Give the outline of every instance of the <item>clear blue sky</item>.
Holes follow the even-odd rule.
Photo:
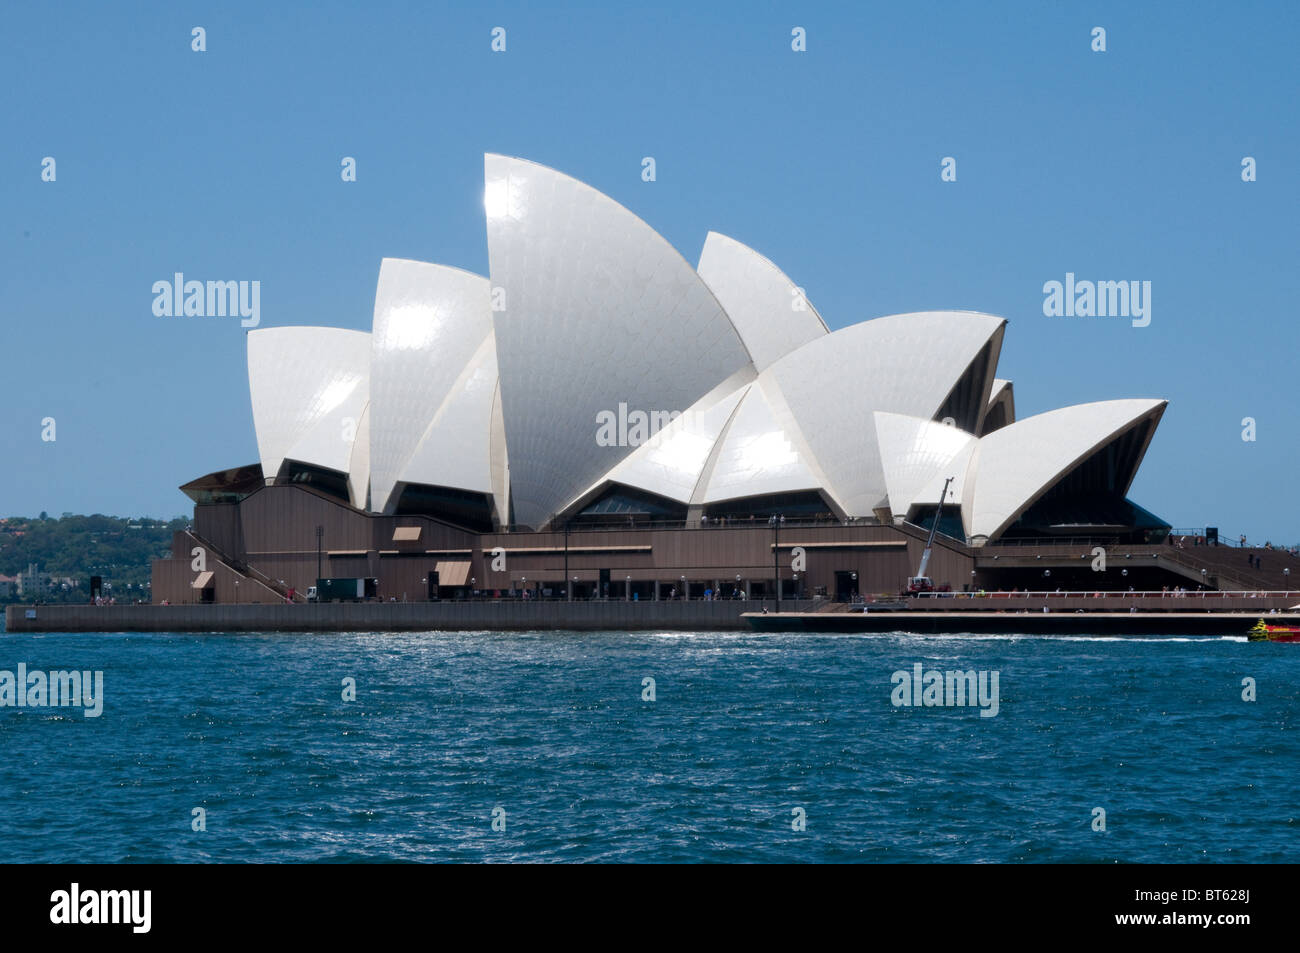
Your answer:
[[[23,4],[5,8],[0,35],[0,305],[3,314],[0,515],[75,512],[168,516],[191,510],[176,486],[203,473],[257,460],[238,319],[154,317],[151,284],[172,276],[262,281],[262,326],[312,323],[368,330],[381,257],[412,257],[487,273],[481,157],[488,150],[530,158],[586,181],[636,212],[694,262],[710,228],[758,248],[803,286],[833,329],[883,314],[934,308],[985,310],[1009,319],[999,375],[1015,380],[1018,415],[1112,397],[1165,397],[1171,402],[1131,496],[1177,526],[1208,525],[1286,543],[1300,541],[1294,486],[1300,475],[1295,347],[1299,295],[1300,3],[1026,3],[551,4],[311,3]],[[1045,318],[1042,285],[1070,271],[1082,278],[1152,281],[1152,324],[1138,329],[1122,318]],[[958,182],[940,182],[941,157],[957,158]],[[358,182],[340,181],[342,156],[357,158]],[[1241,157],[1257,158],[1258,182],[1241,182]],[[807,53],[790,51],[791,27],[807,29]],[[490,52],[492,27],[507,28],[507,52]],[[641,157],[656,157],[658,181],[641,182]],[[206,28],[208,52],[191,52],[191,27]],[[41,182],[42,157],[57,159],[57,182]],[[1092,27],[1107,29],[1107,52],[1091,51]],[[57,419],[57,441],[41,441],[41,418]],[[1241,419],[1257,418],[1257,441],[1243,442]]]

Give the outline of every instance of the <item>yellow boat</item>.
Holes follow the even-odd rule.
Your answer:
[[[1248,632],[1248,639],[1254,641],[1296,642],[1300,641],[1300,627],[1290,626],[1269,625],[1261,618]]]

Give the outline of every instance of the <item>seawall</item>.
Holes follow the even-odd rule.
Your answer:
[[[196,605],[131,605],[109,606],[78,605],[6,606],[7,632],[182,632],[496,630],[745,630],[740,613],[759,607],[757,602],[733,601],[588,602],[460,601],[428,603],[372,603]],[[804,601],[799,608],[810,608],[812,604]]]
[[[814,611],[824,603],[784,601],[779,616],[769,600],[765,615],[762,601],[676,602],[544,602],[500,601],[422,603],[378,603],[90,606],[86,605],[6,606],[7,632],[88,632],[457,631],[538,630],[693,631],[887,632],[891,631],[971,633],[1201,635],[1243,634],[1261,618],[1278,625],[1300,625],[1300,615],[1283,612],[1269,616],[1267,600],[1253,600],[1249,608],[1230,604],[1212,611],[1194,611],[1082,612],[1064,599],[1050,611],[960,611],[840,612]]]
[[[1263,615],[1243,612],[1155,613],[1063,612],[977,613],[908,611],[893,613],[749,613],[744,620],[759,632],[882,633],[899,631],[920,634],[1068,635],[1169,637],[1190,636],[1247,636],[1252,627],[1262,618],[1269,624],[1280,626],[1300,626],[1300,616],[1293,614]]]

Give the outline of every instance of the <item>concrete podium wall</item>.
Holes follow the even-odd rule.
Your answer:
[[[7,606],[5,623],[9,632],[47,632],[194,631],[217,632],[264,631],[559,630],[747,630],[740,613],[763,610],[760,600],[707,602],[657,601],[624,602],[504,601],[417,603],[363,603],[231,605],[95,605]],[[782,607],[791,611],[813,611],[818,602],[783,600]]]

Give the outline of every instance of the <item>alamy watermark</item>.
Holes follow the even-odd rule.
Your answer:
[[[1151,321],[1151,281],[1104,281],[1076,280],[1074,273],[1068,271],[1063,282],[1049,279],[1041,288],[1044,294],[1043,315],[1050,317],[1129,317],[1133,327],[1147,327]]]
[[[136,934],[149,933],[151,926],[151,890],[103,890],[83,889],[79,883],[73,882],[68,890],[56,890],[50,895],[51,907],[49,918],[51,923],[57,925],[91,924],[96,925],[129,925]]]
[[[942,671],[935,669],[925,670],[922,663],[918,662],[913,665],[911,673],[905,670],[895,671],[890,678],[893,685],[891,700],[894,707],[959,707],[979,705],[981,717],[993,717],[998,714],[1000,703],[999,683],[1000,675],[998,671]]]
[[[155,296],[152,307],[153,314],[160,317],[185,316],[210,317],[241,316],[241,327],[252,328],[260,325],[260,280],[220,281],[185,280],[183,272],[176,272],[172,281],[160,280],[153,283],[152,292]]]
[[[616,410],[601,410],[595,415],[596,431],[596,444],[601,447],[636,447],[648,441],[673,421],[682,416],[680,411],[655,410],[651,411],[629,410],[627,402],[620,402]]]
[[[19,663],[16,671],[0,670],[0,708],[9,707],[28,708],[83,707],[83,717],[100,717],[103,709],[103,671],[28,671],[26,663]]]

